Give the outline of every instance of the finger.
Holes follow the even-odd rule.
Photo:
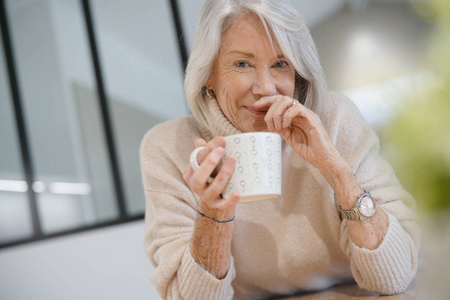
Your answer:
[[[206,145],[207,143],[204,139],[200,138],[197,138],[195,141],[195,148],[201,147]]]
[[[300,109],[298,113],[298,117],[293,119],[292,118],[291,124],[294,125],[301,127],[306,130],[307,129],[318,129],[323,127],[322,123],[319,116],[317,114],[305,107],[300,105],[296,105]]]
[[[281,136],[281,137],[289,143],[291,139],[292,135],[292,130],[289,128],[284,128],[282,129],[277,133]]]
[[[232,192],[226,199],[224,199],[217,204],[217,208],[223,211],[227,211],[236,206],[240,199],[240,194],[236,192]]]
[[[219,147],[224,148],[226,143],[223,137],[216,137],[204,145],[202,146],[206,147],[201,151],[198,153],[197,160],[199,164],[200,165],[201,165],[208,155],[215,149]]]
[[[211,174],[220,162],[223,157],[225,153],[224,148],[218,147],[209,153],[208,155],[199,167],[193,174],[190,181],[194,189],[198,191],[204,189],[206,185]]]
[[[267,119],[272,118],[272,122],[277,132],[282,129],[283,121],[283,116],[288,109],[290,108],[294,101],[291,97],[285,96],[276,99],[266,115]]]
[[[276,99],[283,95],[275,95],[273,96],[266,96],[262,97],[257,101],[254,103],[252,104],[256,107],[260,107],[271,106]]]
[[[228,156],[225,160],[219,172],[212,183],[210,184],[205,192],[205,196],[211,199],[217,199],[219,196],[225,189],[234,171],[236,164],[236,160],[234,157]]]
[[[279,95],[275,96],[262,97],[253,104],[255,107],[262,108],[267,108],[268,110],[264,118],[268,128],[268,131],[273,132],[275,131],[275,127],[271,113],[271,109],[273,105],[277,100],[279,96]]]
[[[239,202],[240,198],[240,194],[236,192],[233,192],[233,193],[229,195],[228,200],[229,201],[227,201],[229,205],[234,206]]]
[[[296,117],[300,117],[301,116],[302,108],[303,108],[301,103],[295,102],[293,106],[292,106],[287,110],[285,112],[282,118],[283,119],[282,128],[287,128],[292,125],[291,124],[292,120]]]
[[[189,164],[185,169],[183,173],[183,178],[184,180],[192,191],[191,183],[191,179],[192,175],[194,172],[191,166]]]
[[[270,115],[268,115],[269,112],[275,100],[277,99],[278,95],[276,96],[272,96],[262,97],[253,104],[255,107],[260,108],[264,108],[268,109],[268,111],[264,119],[267,125],[269,133],[270,132],[274,132],[275,130],[274,123],[273,125],[273,120]]]

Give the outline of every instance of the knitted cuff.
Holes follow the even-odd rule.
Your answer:
[[[351,254],[351,267],[353,275],[359,286],[373,292],[381,294],[394,294],[404,292],[416,274],[417,268],[417,255],[415,246],[411,238],[405,231],[395,217],[388,213],[389,219],[389,226],[386,234],[382,242],[376,250],[370,250],[359,247],[350,240],[348,245],[348,249]]]
[[[234,259],[231,257],[230,267],[225,278],[219,280],[213,275],[199,265],[192,256],[188,247],[182,259],[183,268],[179,269],[179,281],[180,293],[184,299],[233,299],[234,291],[231,284],[235,277]]]

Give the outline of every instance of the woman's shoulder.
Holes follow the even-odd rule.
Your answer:
[[[321,104],[321,113],[326,117],[331,117],[346,116],[353,115],[358,117],[362,116],[359,110],[352,100],[348,97],[340,92],[332,91],[327,91],[323,93]]]
[[[199,125],[192,116],[166,121],[155,126],[148,131],[143,138],[139,149],[140,153],[141,162],[144,166],[149,165],[155,166],[155,161],[159,165],[169,169],[169,165],[173,165],[173,161],[177,165],[186,158],[193,149],[195,138],[200,137],[200,132]]]
[[[320,107],[318,111],[321,120],[326,129],[333,131],[338,129],[342,130],[344,129],[351,130],[355,126],[364,127],[368,126],[362,114],[352,100],[343,94],[335,91],[328,91],[323,93],[320,103]]]
[[[200,135],[200,129],[199,125],[195,119],[191,116],[166,121],[155,126],[148,130],[144,136],[142,141],[142,145],[150,144],[154,145],[172,143],[176,142],[176,141],[194,137]]]
[[[328,133],[330,138],[343,156],[352,164],[356,164],[355,159],[357,160],[361,153],[365,153],[371,146],[378,144],[378,138],[374,130],[370,127],[357,107],[351,99],[341,93],[329,91],[322,99],[320,115],[321,121]]]

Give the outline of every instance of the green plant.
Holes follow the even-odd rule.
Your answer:
[[[419,11],[432,20],[435,26],[435,34],[430,49],[430,60],[436,82],[432,86],[424,88],[423,92],[406,99],[404,108],[397,116],[385,129],[381,134],[382,141],[387,150],[388,158],[394,167],[399,178],[403,185],[416,199],[419,205],[432,212],[446,208],[450,208],[450,0],[432,0],[426,7],[424,3],[418,7]]]

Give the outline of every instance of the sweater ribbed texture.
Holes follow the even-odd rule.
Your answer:
[[[356,179],[362,188],[369,190],[389,217],[389,227],[380,246],[374,250],[360,248],[351,241],[345,221],[341,221],[335,205],[334,193],[320,173],[297,155],[287,144],[283,142],[282,161],[283,176],[282,198],[246,204],[238,204],[233,232],[231,265],[225,278],[219,280],[196,263],[189,250],[189,245],[197,215],[198,197],[189,190],[182,177],[183,171],[189,163],[189,156],[194,147],[195,138],[200,137],[209,140],[214,137],[240,133],[225,117],[216,101],[210,100],[206,106],[213,117],[208,123],[208,128],[200,127],[193,116],[160,124],[147,133],[141,145],[141,164],[146,197],[146,225],[145,250],[155,268],[150,278],[163,299],[254,299],[276,294],[289,294],[296,291],[323,289],[335,284],[356,280],[359,286],[373,292],[384,294],[398,293],[406,289],[417,271],[418,232],[414,217],[414,201],[409,194],[402,189],[391,168],[379,155],[379,142],[374,132],[368,127],[360,113],[351,101],[338,93],[323,93],[320,103],[304,104],[318,113],[327,132],[341,154],[351,164]]]

